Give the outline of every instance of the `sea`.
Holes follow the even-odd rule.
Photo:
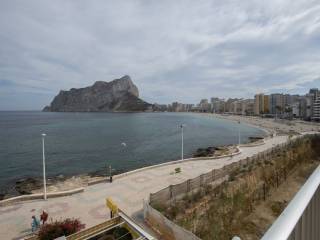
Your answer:
[[[241,143],[249,142],[247,138],[261,136],[266,134],[260,129],[247,125],[212,117],[208,115],[193,113],[60,113],[33,111],[26,111],[8,112],[2,111],[0,115],[0,193],[14,186],[16,181],[28,177],[42,177],[42,133],[46,133],[45,142],[46,170],[48,177],[54,177],[59,175],[70,176],[96,172],[106,172],[110,165],[115,172],[123,172],[143,167],[175,160],[181,159],[181,124],[184,124],[184,158],[189,158],[199,148],[234,144],[238,144],[238,132],[240,127]]]

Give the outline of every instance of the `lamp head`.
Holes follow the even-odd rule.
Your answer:
[[[42,133],[42,136],[45,137],[47,135],[44,133]]]

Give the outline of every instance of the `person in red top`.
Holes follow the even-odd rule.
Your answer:
[[[41,220],[43,224],[45,224],[48,218],[48,213],[43,210],[42,214],[40,216],[40,220]]]

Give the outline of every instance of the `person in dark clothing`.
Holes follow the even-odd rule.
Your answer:
[[[42,214],[40,215],[40,219],[42,222],[42,224],[45,224],[48,218],[48,213],[43,210]]]

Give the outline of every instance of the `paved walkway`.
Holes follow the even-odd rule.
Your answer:
[[[176,184],[184,181],[188,179],[196,177],[213,169],[222,167],[232,162],[240,160],[270,148],[287,140],[287,136],[279,136],[266,140],[266,144],[254,147],[241,147],[242,153],[231,158],[229,157],[212,160],[200,160],[190,161],[173,165],[163,166],[135,173],[116,180],[112,183],[102,183],[86,187],[84,192],[70,196],[65,197],[48,199],[47,201],[41,200],[37,200],[25,202],[5,207],[0,207],[0,239],[11,239],[25,235],[30,232],[31,216],[36,214],[38,217],[44,208],[49,214],[49,218],[56,219],[70,217],[80,218],[88,227],[103,221],[109,218],[109,212],[105,206],[105,199],[110,196],[127,214],[132,215],[141,210],[143,199],[147,199],[150,192],[155,192],[164,188],[171,184]],[[170,175],[176,167],[180,167],[182,171],[178,174]]]

